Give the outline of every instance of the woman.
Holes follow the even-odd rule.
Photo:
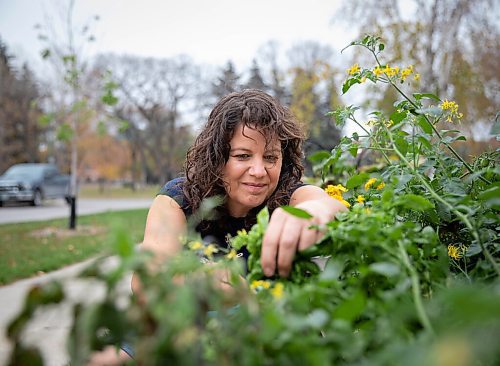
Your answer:
[[[266,205],[270,210],[270,221],[263,240],[261,260],[264,274],[272,277],[276,272],[283,277],[288,276],[295,253],[312,245],[320,239],[323,233],[309,227],[313,224],[324,224],[332,220],[337,212],[345,210],[345,206],[318,187],[300,183],[303,171],[302,158],[303,132],[290,111],[271,96],[261,91],[252,89],[229,94],[218,102],[210,114],[206,124],[187,154],[184,177],[175,179],[167,183],[154,200],[148,214],[142,249],[153,251],[159,263],[182,250],[179,238],[186,232],[188,219],[199,209],[204,199],[217,196],[223,197],[223,204],[217,208],[214,219],[201,221],[196,228],[202,237],[209,237],[219,245],[226,247],[227,235],[234,235],[241,229],[249,230],[256,221],[256,214]],[[303,219],[290,215],[279,207],[283,205],[290,205],[304,210],[313,215],[311,219]],[[107,357],[116,358],[116,351],[112,346],[91,364],[114,364]],[[133,291],[139,291],[138,280],[134,277],[132,283]],[[120,353],[121,360],[128,359],[123,349]],[[248,253],[243,249],[243,257]]]
[[[277,270],[279,276],[288,276],[295,253],[316,243],[323,234],[309,227],[313,224],[324,224],[332,220],[337,212],[345,210],[345,206],[315,186],[302,184],[300,180],[303,172],[302,154],[303,134],[301,128],[288,109],[271,96],[259,90],[248,89],[241,92],[232,93],[222,98],[214,107],[205,126],[188,152],[185,167],[185,178],[178,178],[166,184],[154,201],[149,211],[142,248],[153,251],[160,260],[177,253],[182,249],[178,238],[186,231],[187,219],[200,208],[203,199],[215,196],[224,196],[223,205],[217,209],[216,219],[202,221],[196,228],[201,235],[215,237],[220,245],[226,246],[226,234],[235,235],[236,231],[244,228],[249,230],[256,220],[256,215],[266,204],[271,212],[270,220],[263,242],[261,261],[265,276],[273,276]],[[306,220],[291,215],[280,209],[281,205],[291,205],[309,212],[314,218]]]

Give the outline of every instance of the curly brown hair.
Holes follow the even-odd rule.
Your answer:
[[[247,127],[259,130],[263,135],[268,143],[277,137],[281,143],[283,161],[278,185],[267,201],[267,205],[271,211],[279,206],[288,204],[291,189],[299,183],[303,173],[303,149],[304,133],[300,125],[287,107],[283,106],[278,100],[263,91],[255,89],[246,89],[240,92],[233,92],[222,98],[214,107],[203,129],[196,139],[194,145],[188,150],[185,165],[185,174],[186,180],[183,186],[183,190],[189,207],[193,212],[199,208],[203,199],[219,195],[225,197],[226,193],[222,176],[222,171],[229,158],[230,146],[230,141],[237,126],[242,123]]]

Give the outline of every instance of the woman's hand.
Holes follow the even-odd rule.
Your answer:
[[[289,204],[306,211],[313,216],[311,219],[305,219],[294,216],[279,208],[274,211],[270,219],[269,224],[263,239],[261,258],[262,267],[265,275],[269,277],[274,275],[277,268],[280,277],[287,277],[290,273],[293,260],[295,253],[299,250],[303,250],[318,242],[325,234],[316,228],[311,228],[311,225],[322,225],[327,223],[332,220],[337,212],[346,210],[345,206],[337,200],[327,195],[323,190],[318,187],[312,186],[303,186],[295,191]]]

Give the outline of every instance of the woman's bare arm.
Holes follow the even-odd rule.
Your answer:
[[[147,218],[143,242],[140,249],[152,251],[155,255],[153,266],[163,263],[169,257],[173,256],[181,251],[181,246],[180,237],[186,233],[186,218],[179,204],[169,196],[162,195],[158,195],[154,200],[149,210]],[[139,291],[140,286],[137,277],[134,275],[132,279],[132,290],[135,292]]]

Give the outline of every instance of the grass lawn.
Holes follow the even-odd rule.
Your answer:
[[[80,186],[78,196],[81,198],[140,198],[154,198],[160,189],[160,186],[146,186],[137,188],[135,191],[128,187],[119,186],[115,185],[105,185],[101,188],[98,184],[85,184]]]
[[[104,252],[111,247],[114,241],[113,227],[117,225],[126,228],[132,241],[137,243],[142,241],[147,213],[147,209],[132,210],[79,216],[78,225],[76,232],[67,229],[67,218],[35,222],[0,225],[0,286],[18,279],[30,277],[42,273],[55,270],[67,265],[75,263]]]

